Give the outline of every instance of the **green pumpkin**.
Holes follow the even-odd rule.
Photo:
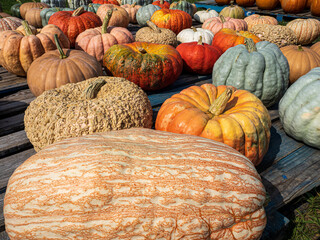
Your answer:
[[[80,7],[84,7],[84,10],[87,11],[92,12],[96,14],[98,9],[102,4],[95,4],[91,3],[87,5],[83,5]]]
[[[15,17],[21,18],[20,12],[20,8],[21,4],[22,4],[20,0],[17,0],[18,3],[13,5],[10,9],[11,13],[12,16]]]
[[[152,4],[153,0],[121,0],[121,5],[129,4],[131,5],[135,3],[137,4],[135,5],[145,6],[149,4]]]
[[[138,9],[137,13],[136,14],[136,19],[139,25],[142,26],[147,26],[147,21],[151,19],[151,17],[155,11],[162,9],[160,7],[155,5],[150,4],[145,6],[144,6]]]
[[[69,8],[76,9],[83,5],[87,5],[92,2],[90,1],[92,0],[67,0],[69,7]]]
[[[55,7],[53,8],[43,8],[45,9],[41,10],[40,15],[42,23],[42,26],[44,26],[48,25],[48,22],[51,16],[55,13],[59,11],[73,11],[73,9],[69,8],[63,8]]]
[[[266,107],[270,107],[279,101],[288,87],[289,81],[289,65],[286,58],[275,44],[265,41],[258,42],[255,46],[252,39],[246,39],[246,46],[242,44],[228,49],[216,62],[213,68],[212,81],[214,85],[230,85],[235,87],[238,89],[244,89],[254,94],[263,102]]]
[[[67,7],[67,3],[66,0],[41,0],[41,3],[44,3],[50,6],[51,8],[56,7],[64,8]]]
[[[174,9],[181,10],[188,13],[192,18],[193,14],[193,10],[194,8],[192,4],[184,0],[180,0],[179,2],[175,2],[170,5],[170,9]]]
[[[229,17],[239,19],[243,19],[245,18],[245,14],[244,10],[240,7],[236,5],[233,5],[233,2],[230,6],[223,8],[219,14],[219,16]]]
[[[313,69],[293,83],[285,93],[279,104],[279,116],[285,132],[290,136],[306,144],[320,149],[320,74],[320,67],[318,67]]]

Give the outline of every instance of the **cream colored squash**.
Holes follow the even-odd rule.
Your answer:
[[[180,32],[177,36],[177,38],[178,42],[182,43],[191,42],[198,42],[198,41],[201,35],[202,37],[202,42],[211,45],[214,35],[210,30],[199,28],[192,27],[192,28],[185,29]]]
[[[220,15],[214,10],[206,9],[208,10],[198,11],[193,16],[195,20],[201,23],[203,23],[208,19],[213,17],[217,17]]]

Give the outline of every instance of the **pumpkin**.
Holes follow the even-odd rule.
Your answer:
[[[202,26],[203,29],[207,29],[214,33],[215,34],[224,28],[227,28],[239,31],[246,31],[248,27],[246,22],[244,20],[240,19],[235,19],[227,17],[220,16],[218,17],[211,18],[205,21]]]
[[[161,7],[159,8],[164,8],[169,9],[170,5],[170,3],[166,1],[162,0],[158,1],[160,0],[156,1],[155,0],[152,4]]]
[[[32,8],[49,8],[50,6],[44,3],[39,2],[35,2],[35,0],[32,1],[34,2],[28,2],[21,4],[20,9],[20,14],[23,19],[25,19],[25,16],[28,10],[30,10]]]
[[[292,84],[280,101],[279,106],[279,116],[285,132],[287,134],[295,139],[313,147],[320,149],[320,130],[319,128],[320,122],[319,118],[320,114],[320,97],[319,93],[320,89],[320,68],[318,67],[313,69],[306,74],[300,77],[297,81]]]
[[[176,49],[180,54],[182,58],[183,62],[183,67],[187,72],[204,75],[211,74],[214,65],[217,60],[223,52],[219,47],[213,46],[202,42],[202,35],[197,42],[188,42],[180,44]]]
[[[306,8],[308,8],[308,10],[311,6],[313,0],[307,0]]]
[[[92,12],[96,14],[97,12],[97,11],[101,5],[102,4],[96,4],[90,3],[88,5],[84,5],[80,6],[83,7],[85,11],[87,11]]]
[[[161,28],[166,28],[172,30],[176,35],[184,29],[189,28],[192,26],[192,19],[190,15],[185,12],[180,10],[166,9],[160,9],[153,13],[151,17],[151,21]]]
[[[245,14],[243,9],[240,7],[236,5],[233,5],[233,1],[231,1],[231,5],[222,9],[219,14],[219,16],[229,17],[237,19],[243,19],[245,18]]]
[[[141,42],[132,43],[112,46],[106,53],[103,60],[103,64],[109,74],[110,73],[116,77],[124,77],[130,81],[133,82],[139,86],[144,90],[159,90],[173,83],[178,78],[182,71],[183,67],[183,62],[180,55],[175,48],[169,45],[151,43]]]
[[[92,3],[97,4],[112,4],[120,6],[118,5],[120,5],[117,0],[92,0]]]
[[[276,8],[280,3],[280,0],[256,0],[256,5],[259,9],[268,10],[272,10]]]
[[[104,4],[100,6],[97,12],[97,14],[100,18],[102,22],[103,21],[108,11],[112,9],[113,10],[112,15],[112,16],[109,21],[109,26],[113,26],[122,27],[126,28],[128,26],[130,19],[129,20],[129,15],[126,10],[119,6],[112,4]]]
[[[261,41],[258,37],[251,33],[247,31],[237,31],[230,29],[222,29],[217,33],[216,33],[212,41],[212,45],[219,47],[223,52],[230,48],[240,44],[244,44],[246,38],[248,38],[252,39],[254,43],[260,42]]]
[[[50,51],[44,54],[33,62],[28,70],[27,81],[30,91],[36,96],[40,95],[45,91],[59,87],[68,83],[74,83],[82,81],[92,77],[102,76],[102,68],[98,61],[93,57],[83,51],[77,50],[62,49],[58,40],[57,35],[55,35],[55,41],[57,48],[57,50]]]
[[[61,11],[73,11],[73,9],[69,8],[64,8],[55,7],[51,8],[46,8],[41,10],[40,15],[42,23],[42,26],[44,26],[48,25],[49,20],[52,15],[56,12]]]
[[[293,83],[302,76],[309,72],[312,69],[316,67],[320,67],[320,55],[319,55],[314,51],[306,47],[302,47],[301,45],[298,46],[294,45],[291,45],[281,48],[281,50],[284,55],[287,59],[289,63],[290,73],[290,77],[289,79],[291,84]]]
[[[10,17],[12,16],[4,12],[0,12],[0,18],[5,18]]]
[[[22,2],[19,0],[15,0],[19,3],[17,3],[11,6],[10,11],[12,16],[14,17],[21,18],[20,9],[21,4],[22,6]]]
[[[192,17],[194,13],[194,9],[193,5],[185,0],[181,0],[177,2],[173,2],[170,6],[170,9],[175,9],[183,11],[187,13]]]
[[[228,49],[217,61],[214,66],[212,76],[213,84],[217,86],[227,84],[235,87],[238,89],[244,89],[254,94],[263,102],[266,107],[270,107],[279,101],[288,87],[289,79],[289,65],[287,59],[276,45],[266,41],[259,42],[255,44],[252,39],[247,39],[245,42],[246,46],[241,44]]]
[[[0,33],[1,31],[10,30],[14,30],[20,26],[21,26],[21,24],[22,20],[18,18],[14,17],[1,18],[0,16]]]
[[[120,6],[125,9],[127,12],[129,16],[129,19],[130,23],[137,23],[136,16],[137,12],[141,7],[142,6],[134,4],[130,5],[128,4]]]
[[[4,215],[7,233],[11,238],[17,235],[24,239],[41,239],[45,235],[56,236],[61,239],[80,239],[84,237],[88,239],[231,239],[235,236],[244,239],[260,239],[267,220],[263,205],[266,198],[266,193],[260,177],[252,163],[238,152],[226,145],[196,136],[189,136],[143,128],[135,128],[94,134],[66,140],[49,146],[28,159],[10,177],[4,200]],[[19,224],[16,219],[21,219],[25,224]]]
[[[268,149],[270,138],[270,131],[271,123],[268,111],[259,99],[248,91],[242,90],[237,90],[233,87],[221,86],[215,86],[211,84],[206,84],[199,86],[193,86],[183,90],[179,93],[174,95],[163,103],[158,113],[154,129],[176,133],[194,135],[210,139],[227,144],[241,153],[251,160],[254,165],[258,165],[262,160]]]
[[[307,0],[280,0],[281,6],[284,12],[289,13],[298,13],[302,12],[305,8],[307,1]]]
[[[113,11],[112,9],[108,11],[103,23],[102,27],[98,27],[93,29],[89,29],[79,34],[76,40],[75,44],[75,48],[86,52],[90,55],[94,57],[102,64],[103,57],[106,51],[113,45],[117,44],[130,43],[134,41],[134,38],[130,31],[125,28],[119,27],[111,27],[113,26],[108,27],[108,23],[111,17]]]
[[[311,14],[315,16],[320,16],[320,0],[313,0],[310,8]]]
[[[162,28],[158,28],[155,24],[150,21],[147,21],[147,23],[148,27],[145,27],[140,29],[136,32],[135,39],[137,41],[143,42],[147,42],[161,44],[166,44],[175,47],[178,45],[177,41],[177,37],[175,33],[169,29]]]
[[[277,25],[262,24],[258,24],[253,26],[250,30],[251,34],[252,33],[258,37],[263,41],[268,41],[275,44],[280,48],[288,45],[292,45],[297,43],[297,37],[295,33],[289,28],[285,26]]]
[[[316,54],[317,52],[319,56],[320,54],[320,42],[318,42],[314,44],[309,48],[312,50],[316,52]]]
[[[307,45],[313,42],[320,34],[320,21],[315,19],[296,19],[290,22],[285,26],[293,30],[297,37],[297,44],[306,45]]]
[[[41,0],[41,2],[46,4],[52,8],[54,7],[65,8],[67,7],[66,0]]]
[[[87,5],[92,2],[90,1],[92,0],[67,0],[68,4],[69,7],[73,9],[76,9],[82,6],[83,5]]]
[[[87,29],[97,27],[102,25],[102,23],[99,17],[95,14],[91,12],[84,11],[84,7],[81,7],[74,11],[60,11],[53,14],[50,18],[48,24],[53,24],[59,27],[69,39],[70,41],[70,46],[73,47],[75,46],[75,41],[77,37],[79,34]]]
[[[177,40],[181,43],[193,42],[197,42],[199,39],[201,35],[202,38],[202,42],[207,44],[211,45],[213,37],[214,37],[213,33],[209,30],[200,28],[190,27],[192,28],[185,29],[180,32],[177,36]]]
[[[58,34],[59,41],[63,47],[68,48],[70,47],[70,43],[68,39],[59,28],[53,25],[48,25],[43,28],[42,29],[39,34],[35,35],[35,32],[32,32],[26,21],[22,22],[25,29],[25,35],[21,32],[9,30],[0,32],[0,64],[9,72],[21,76],[25,76],[31,64],[34,60],[42,55],[46,52],[56,49],[56,46],[54,40],[54,34]]]
[[[244,7],[250,7],[254,6],[256,0],[236,0],[237,5]]]
[[[208,19],[213,17],[217,17],[220,15],[214,10],[206,9],[208,10],[198,11],[193,16],[195,20],[201,23],[203,23]]]
[[[121,0],[121,5],[129,4],[131,5],[135,3],[138,5],[142,6],[146,6],[147,5],[152,4],[153,0]]]
[[[42,26],[42,20],[40,14],[43,9],[44,8],[32,8],[28,10],[25,16],[25,20],[31,25],[37,28],[41,28]]]
[[[244,19],[246,22],[248,26],[248,30],[250,31],[253,27],[254,26],[258,24],[264,24],[277,25],[278,23],[278,22],[275,17],[261,15],[257,14],[252,14]]]
[[[231,1],[232,0],[215,0],[216,4],[219,5],[229,5]]]
[[[161,7],[151,4],[144,6],[138,9],[136,16],[136,19],[138,23],[141,27],[146,26],[147,26],[147,21],[151,19],[151,17],[155,11],[160,10],[161,8]]]

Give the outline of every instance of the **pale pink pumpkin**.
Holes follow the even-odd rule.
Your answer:
[[[113,45],[118,44],[130,43],[134,41],[134,38],[130,31],[125,28],[121,27],[108,26],[109,21],[112,15],[113,10],[108,10],[103,23],[102,27],[88,29],[80,34],[78,36],[76,39],[75,48],[80,49],[86,52],[95,58],[102,64],[103,57],[106,51]]]
[[[113,26],[122,27],[126,28],[128,26],[129,22],[129,15],[125,9],[119,6],[112,4],[102,4],[98,9],[96,14],[100,17],[101,21],[104,21],[107,11],[112,9],[113,11],[112,15],[109,21],[108,26]]]
[[[215,34],[223,28],[227,28],[232,29],[238,31],[247,31],[248,27],[247,23],[242,19],[236,19],[228,17],[218,16],[220,17],[215,17],[207,19],[204,23],[203,22],[202,28],[207,29],[213,32],[213,34]]]
[[[129,4],[121,5],[121,7],[125,9],[127,12],[129,16],[129,19],[130,23],[137,23],[136,16],[136,14],[139,8],[143,7],[139,5],[136,5],[136,1],[134,4]]]

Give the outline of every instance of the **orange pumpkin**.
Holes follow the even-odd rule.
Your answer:
[[[40,14],[40,13],[43,9],[42,7],[40,8],[32,8],[28,10],[25,16],[25,20],[28,21],[29,24],[37,28],[41,28],[42,26],[42,20]]]
[[[255,0],[236,0],[236,3],[240,6],[246,7],[250,7],[254,5],[255,4]]]
[[[244,19],[247,22],[248,28],[249,31],[253,26],[260,24],[266,24],[277,25],[278,23],[278,22],[275,17],[261,15],[257,14],[254,14],[249,16]]]
[[[23,19],[25,19],[25,14],[26,16],[27,11],[33,8],[49,8],[50,6],[44,3],[39,2],[35,2],[35,0],[32,2],[27,2],[22,4],[19,9],[20,9],[20,14]]]
[[[280,1],[281,0],[256,0],[256,4],[259,9],[268,10],[272,10],[274,9],[279,5]]]
[[[161,9],[154,12],[150,20],[154,23],[160,28],[166,28],[172,30],[176,35],[184,29],[189,28],[192,26],[192,20],[191,15],[181,10],[165,9]]]
[[[268,111],[260,100],[253,94],[245,90],[237,90],[233,87],[229,87],[222,85],[217,87],[211,84],[205,84],[201,86],[193,86],[186,89],[166,100],[162,105],[157,116],[155,125],[155,129],[165,131],[177,133],[195,135],[207,138],[227,144],[246,156],[256,165],[260,163],[263,157],[266,153],[269,145],[271,121]]]
[[[282,0],[280,1],[282,9],[287,13],[299,13],[303,11],[304,10],[307,3],[307,0]]]
[[[136,16],[137,12],[141,7],[140,5],[136,5],[136,3],[132,4],[128,4],[122,5],[120,6],[125,9],[127,12],[129,16],[129,19],[130,23],[137,23]]]
[[[213,34],[215,34],[221,30],[221,29],[226,28],[235,30],[240,31],[246,31],[248,28],[247,23],[242,19],[237,19],[221,16],[217,17],[215,17],[207,19],[204,23],[203,22],[202,28],[210,30]]]
[[[214,1],[218,4],[216,5],[226,5],[230,4],[231,0],[216,0]]]
[[[314,51],[319,55],[320,55],[320,42],[315,43],[314,45],[312,45],[310,49]]]
[[[100,17],[101,21],[104,21],[106,15],[108,10],[113,10],[112,16],[109,21],[109,25],[107,26],[113,26],[122,27],[126,28],[130,22],[129,15],[125,9],[119,6],[112,4],[102,4],[98,9],[96,14]]]
[[[310,8],[313,0],[307,0],[306,8]]]
[[[280,48],[280,49],[284,55],[287,59],[289,64],[290,74],[289,80],[291,84],[293,83],[299,78],[307,73],[312,69],[316,67],[320,67],[320,55],[319,55],[314,51],[306,47],[298,46],[294,45],[291,45]]]
[[[313,0],[311,4],[310,10],[311,10],[312,15],[316,16],[320,16],[320,0]]]

